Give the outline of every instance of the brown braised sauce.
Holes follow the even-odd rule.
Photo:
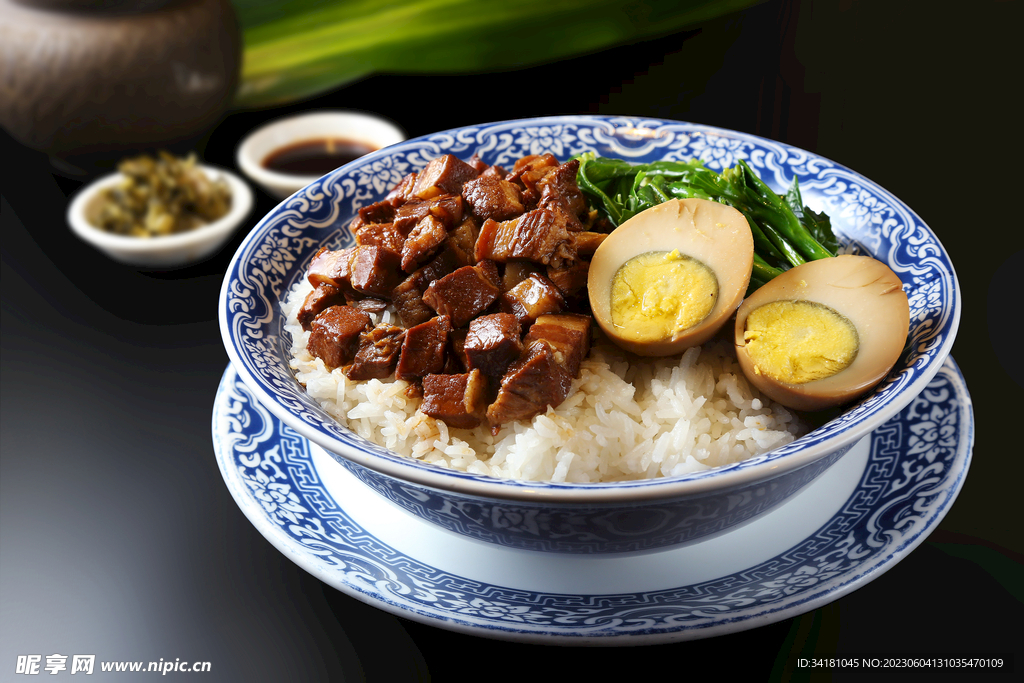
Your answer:
[[[319,138],[295,143],[279,148],[266,157],[262,164],[264,168],[275,172],[295,175],[320,176],[377,149],[363,142],[337,138]]]

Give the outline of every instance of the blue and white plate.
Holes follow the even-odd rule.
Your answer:
[[[633,645],[702,638],[753,628],[813,610],[860,587],[893,566],[925,539],[953,504],[969,468],[974,437],[973,412],[964,379],[950,357],[919,396],[850,451],[809,486],[775,510],[740,529],[696,545],[640,556],[579,556],[516,550],[479,542],[448,532],[389,503],[263,407],[231,366],[225,371],[213,408],[213,442],[222,474],[236,502],[259,531],[290,559],[326,583],[358,599],[395,614],[446,629],[508,640],[587,645]]]

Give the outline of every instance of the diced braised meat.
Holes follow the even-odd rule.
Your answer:
[[[362,381],[376,378],[381,379],[389,377],[395,370],[406,331],[401,327],[385,325],[379,325],[367,331],[362,332],[359,337],[357,350],[351,364],[345,371],[346,376],[353,381]]]
[[[403,274],[400,270],[401,259],[399,255],[382,247],[369,245],[356,247],[351,263],[351,273],[350,282],[353,289],[365,295],[380,298],[390,297],[393,290],[403,279]]]
[[[596,250],[608,235],[604,233],[585,231],[572,233],[572,241],[578,256],[592,256]]]
[[[449,231],[446,241],[446,247],[457,250],[468,266],[476,263],[475,256],[475,245],[480,229],[476,221],[472,217],[467,217],[463,221],[456,229]]]
[[[420,220],[430,214],[430,202],[428,201],[413,198],[399,207],[393,221],[394,226],[397,231],[404,236],[408,235]]]
[[[590,263],[589,261],[579,260],[560,268],[548,267],[546,273],[549,280],[555,284],[567,300],[572,300],[581,292],[585,293]]]
[[[474,215],[481,220],[492,219],[498,221],[510,219],[524,213],[525,208],[522,202],[520,188],[515,184],[492,175],[484,175],[466,183],[463,189],[463,196],[471,208]]]
[[[412,191],[415,185],[418,174],[414,172],[406,175],[389,193],[384,200],[390,203],[397,208],[406,203],[412,196]]]
[[[448,426],[458,428],[473,428],[480,424],[487,406],[486,400],[487,380],[477,369],[463,374],[428,374],[423,379],[423,401],[419,407],[422,412],[432,417],[443,420]]]
[[[559,196],[543,196],[537,207],[547,209],[554,213],[558,222],[565,224],[566,228],[572,235],[584,229],[583,225],[577,216],[571,211],[566,200]]]
[[[344,289],[350,286],[351,270],[351,262],[353,258],[355,249],[351,248],[336,250],[329,250],[325,247],[321,249],[314,255],[307,272],[307,280],[315,287],[320,284],[329,284]]]
[[[538,341],[531,344],[503,376],[497,398],[487,409],[486,416],[493,431],[506,422],[531,418],[545,411],[548,406],[558,406],[569,394],[573,377],[555,358],[555,353],[547,341]]]
[[[463,220],[465,212],[465,201],[461,195],[443,195],[429,200],[429,210],[431,214],[441,221],[447,230],[451,230],[458,226]]]
[[[478,261],[489,259],[501,262],[520,259],[529,260],[559,268],[574,261],[576,256],[564,220],[560,220],[554,212],[544,208],[531,211],[517,218],[502,222],[488,220],[483,225],[475,247],[475,254]]]
[[[502,287],[503,291],[507,292],[526,279],[533,273],[540,273],[544,271],[544,267],[534,262],[528,261],[511,261],[506,263],[502,279]]]
[[[304,331],[309,331],[313,320],[322,312],[332,306],[346,304],[345,291],[341,288],[325,283],[320,283],[310,292],[305,299],[297,314],[297,318]]]
[[[358,214],[360,218],[365,224],[376,223],[390,223],[394,218],[396,211],[394,204],[386,200],[368,205],[359,209]]]
[[[578,187],[577,176],[579,165],[579,160],[574,159],[558,166],[552,171],[546,174],[537,181],[537,186],[541,191],[541,201],[550,198],[557,198],[563,200],[574,217],[578,217],[584,214],[587,209],[585,197]]]
[[[502,277],[500,271],[496,262],[489,260],[484,260],[479,262],[476,266],[482,276],[486,278],[497,290],[499,294],[502,292]]]
[[[441,315],[408,329],[403,342],[396,370],[397,379],[414,380],[429,374],[440,373],[445,365],[445,354],[451,322],[447,316]]]
[[[502,295],[500,304],[502,311],[514,315],[521,325],[528,326],[541,316],[561,312],[565,307],[565,301],[559,289],[547,278],[537,273],[533,274]]]
[[[464,184],[478,175],[479,171],[472,166],[462,161],[453,155],[448,154],[431,160],[424,169],[419,172],[412,194],[421,199],[429,199],[443,194],[460,195]]]
[[[392,292],[392,300],[402,325],[409,327],[425,322],[435,315],[435,311],[425,304],[422,297],[430,283],[467,264],[456,250],[445,248],[430,262],[403,280]]]
[[[321,359],[330,368],[340,367],[350,362],[356,353],[360,334],[370,325],[371,319],[367,313],[348,306],[336,305],[326,309],[313,320],[307,347],[308,351],[314,356]]]
[[[522,196],[524,205],[531,209],[536,207],[541,197],[543,188],[540,183],[545,177],[554,172],[558,165],[557,159],[551,154],[526,156],[517,161],[508,180],[517,182],[523,187]]]
[[[478,369],[490,378],[500,378],[514,361],[521,355],[523,348],[521,340],[521,327],[515,316],[503,312],[479,317],[471,321],[465,341],[464,348],[468,369]]]
[[[501,166],[497,165],[493,165],[488,167],[481,172],[480,176],[493,177],[503,179],[507,179],[509,175],[509,172]]]
[[[474,153],[471,158],[467,162],[467,164],[473,167],[479,174],[488,168],[488,165],[481,159],[477,153]]]
[[[349,305],[364,311],[372,313],[379,313],[384,311],[387,307],[389,302],[383,299],[372,297],[364,297],[358,294],[354,296],[346,295]]]
[[[440,315],[449,316],[453,327],[463,327],[476,316],[488,308],[498,297],[500,290],[485,269],[480,265],[463,267],[431,283],[423,294],[423,302],[430,306]]]
[[[572,314],[558,314],[540,316],[529,330],[523,341],[525,347],[540,341],[547,342],[554,353],[555,360],[573,377],[578,376],[580,365],[589,352],[592,321],[591,316]]]
[[[363,246],[379,246],[395,253],[402,253],[405,237],[394,227],[393,223],[367,223],[354,230],[357,244]]]
[[[411,272],[415,270],[417,265],[429,259],[440,248],[447,236],[447,231],[442,221],[432,214],[428,214],[418,222],[405,240],[401,251],[401,266],[404,271]]]

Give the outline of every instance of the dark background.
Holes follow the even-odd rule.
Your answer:
[[[461,125],[538,115],[591,113],[653,116],[698,122],[753,133],[808,149],[862,173],[906,201],[939,236],[957,268],[963,299],[961,327],[953,352],[973,396],[977,429],[973,464],[959,499],[931,537],[897,566],[858,591],[807,615],[733,635],[702,641],[637,648],[573,649],[503,643],[453,633],[394,617],[334,591],[293,564],[258,534],[231,500],[214,460],[210,432],[212,400],[227,360],[214,316],[221,275],[246,230],[205,264],[171,272],[143,272],[113,263],[74,238],[63,218],[68,199],[82,183],[57,175],[44,156],[21,147],[0,131],[2,282],[2,454],[0,466],[0,680],[12,680],[16,654],[95,653],[98,659],[212,661],[210,680],[237,681],[451,681],[644,676],[665,670],[682,679],[705,657],[747,680],[829,680],[829,673],[796,670],[796,657],[814,655],[1011,654],[1021,666],[1022,618],[1021,448],[1017,413],[1024,380],[1016,348],[1020,338],[1019,274],[1024,268],[1020,193],[1019,91],[1021,2],[956,3],[870,1],[765,3],[692,30],[555,64],[500,74],[429,77],[430,91],[449,96],[434,107],[415,101],[425,77],[375,76],[312,102],[269,111],[231,113],[199,147],[206,161],[233,169],[235,147],[244,134],[265,120],[314,107],[372,110],[397,122],[411,137]],[[248,228],[277,203],[260,192]],[[985,680],[995,676],[957,671],[957,680]],[[832,671],[832,680],[857,680],[863,674]]]

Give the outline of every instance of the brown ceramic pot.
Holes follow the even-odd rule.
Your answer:
[[[127,151],[168,144],[196,136],[213,127],[229,105],[238,82],[241,58],[241,41],[236,18],[229,0],[0,0],[0,125],[21,143],[59,158],[100,152]]]

